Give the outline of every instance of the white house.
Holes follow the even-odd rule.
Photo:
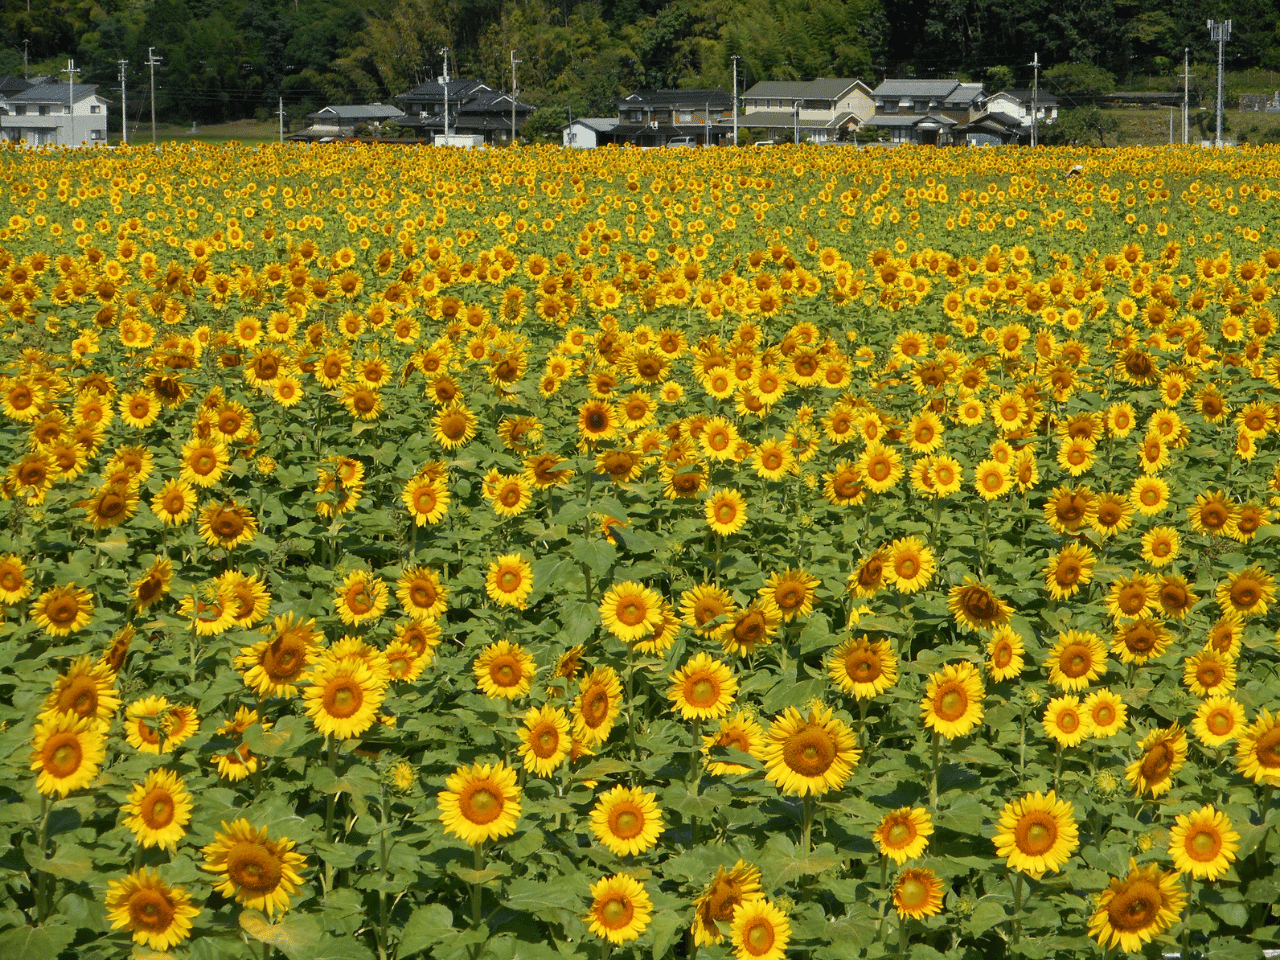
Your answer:
[[[1029,127],[1032,115],[1033,92],[1028,89],[1006,89],[988,97],[983,105],[986,112],[1003,114],[1014,118],[1024,125]],[[1059,99],[1046,91],[1040,90],[1034,94],[1035,112],[1041,124],[1054,122],[1058,115]]]
[[[0,99],[0,140],[12,143],[23,141],[29,146],[55,145],[64,146],[105,145],[107,141],[107,110],[111,101],[99,95],[95,84],[71,84],[64,82],[48,82],[38,84],[20,92],[9,94]],[[74,91],[74,105],[70,102]]]
[[[738,118],[739,128],[766,129],[771,139],[791,141],[797,134],[812,142],[823,143],[849,138],[876,112],[871,89],[861,80],[854,78],[821,78],[809,81],[760,81],[742,95],[743,114]]]
[[[562,127],[562,142],[564,147],[581,148],[594,148],[614,141],[609,137],[620,124],[619,117],[605,117],[603,118],[578,118]]]

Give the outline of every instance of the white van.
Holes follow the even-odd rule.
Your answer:
[[[666,142],[665,146],[669,148],[686,147],[692,148],[697,146],[697,139],[692,136],[684,136],[672,138]]]

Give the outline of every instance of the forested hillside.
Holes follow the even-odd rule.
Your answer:
[[[577,4],[561,0],[42,0],[4,0],[0,72],[21,73],[25,40],[32,73],[58,71],[74,56],[82,80],[118,88],[118,60],[126,59],[131,116],[145,108],[148,48],[164,59],[157,71],[157,109],[165,120],[208,122],[271,113],[282,95],[293,118],[327,103],[386,100],[441,71],[441,47],[451,47],[455,73],[481,77],[497,88],[510,89],[510,52],[517,50],[521,98],[540,106],[582,114],[611,113],[615,97],[642,86],[731,86],[731,55],[741,55],[741,82],[854,74],[874,83],[885,76],[962,76],[999,85],[1030,83],[1030,58],[1038,52],[1045,67],[1074,63],[1101,67],[1122,83],[1134,74],[1168,75],[1171,85],[1185,45],[1201,63],[1214,58],[1205,24],[1208,17],[1232,18],[1236,29],[1228,49],[1229,67],[1280,67],[1280,0],[1237,0],[1232,4],[1199,0],[1111,0],[1065,5],[1053,0],[935,0],[925,5],[902,0],[604,0]]]

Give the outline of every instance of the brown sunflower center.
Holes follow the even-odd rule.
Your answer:
[[[1160,891],[1154,883],[1144,878],[1134,880],[1126,884],[1124,888],[1116,893],[1107,909],[1109,922],[1114,930],[1125,932],[1136,932],[1146,930],[1156,919],[1163,901]]]
[[[1066,647],[1060,657],[1059,669],[1067,678],[1076,679],[1089,673],[1093,665],[1093,657],[1088,647],[1080,644],[1071,644]]]
[[[1218,831],[1210,826],[1204,825],[1195,829],[1187,835],[1185,842],[1185,851],[1193,859],[1199,862],[1209,862],[1215,859],[1222,848],[1222,838]]]
[[[491,661],[489,669],[490,677],[494,684],[500,687],[510,687],[519,685],[522,679],[523,674],[518,661],[515,657],[508,655],[502,655]]]
[[[635,804],[625,803],[616,806],[610,810],[609,819],[610,832],[619,839],[630,839],[640,834],[644,827],[644,814]]]
[[[79,604],[75,596],[66,593],[55,596],[44,608],[44,616],[53,624],[60,627],[68,626],[74,623],[80,613]]]
[[[1144,779],[1150,784],[1157,783],[1166,778],[1171,770],[1174,762],[1174,750],[1166,741],[1159,741],[1151,746],[1141,762],[1140,770]]]
[[[96,714],[98,702],[98,686],[90,677],[81,675],[72,678],[58,694],[57,703],[59,710],[74,713],[82,718]]]
[[[629,898],[619,895],[614,895],[599,907],[598,916],[602,924],[609,929],[623,929],[630,924],[634,915],[634,908]]]
[[[173,921],[175,912],[173,905],[165,895],[159,890],[145,888],[134,891],[128,900],[128,911],[133,927],[157,933],[167,931]]]
[[[742,934],[744,953],[749,956],[764,956],[772,950],[776,938],[776,934],[772,923],[766,918],[754,918],[747,923]]]
[[[76,772],[81,766],[83,758],[83,748],[77,735],[70,732],[61,732],[49,737],[41,752],[41,760],[45,771],[55,778],[65,778]]]
[[[884,834],[888,846],[894,848],[902,848],[916,838],[916,829],[910,820],[906,818],[894,820]]]
[[[1253,750],[1255,758],[1261,767],[1273,772],[1280,768],[1280,725],[1267,731],[1256,739]]]
[[[226,858],[226,871],[228,879],[237,887],[252,895],[261,896],[269,894],[276,890],[283,876],[283,864],[278,856],[271,850],[257,842],[242,841],[235,844],[228,852]]]
[[[873,650],[868,647],[855,647],[846,654],[844,662],[846,671],[855,682],[862,683],[872,683],[883,674],[883,665],[880,659]]]
[[[783,758],[789,768],[800,775],[808,777],[822,776],[835,761],[837,754],[836,744],[828,732],[820,725],[808,722],[804,727],[792,734],[783,746]]]
[[[464,817],[472,823],[481,825],[489,823],[501,815],[504,804],[502,796],[490,783],[471,784],[459,799],[459,807]]]
[[[173,798],[169,791],[162,788],[155,788],[144,797],[139,806],[141,819],[150,829],[160,829],[167,826],[173,822],[176,811]]]
[[[554,726],[548,724],[538,727],[530,737],[530,747],[535,756],[541,759],[547,759],[553,756],[558,750],[560,741],[560,735]]]
[[[1042,856],[1054,846],[1058,836],[1057,822],[1047,813],[1039,812],[1023,816],[1015,827],[1015,840],[1020,851],[1029,856]]]
[[[602,687],[595,685],[588,689],[583,698],[582,707],[582,715],[587,725],[592,728],[600,726],[608,716],[609,708],[609,695]]]
[[[271,680],[278,683],[291,681],[297,677],[305,666],[306,648],[304,643],[297,638],[287,635],[279,637],[265,648],[260,662],[263,670]]]
[[[341,719],[345,719],[355,714],[363,704],[364,694],[360,685],[354,678],[340,677],[329,682],[325,687],[322,702],[325,711],[329,716]]]

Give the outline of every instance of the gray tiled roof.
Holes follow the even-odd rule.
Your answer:
[[[394,117],[403,116],[403,111],[394,106],[377,103],[372,104],[334,105],[327,106],[320,111],[308,115],[309,120],[330,117],[341,119],[359,120],[366,119],[383,119]]]
[[[1005,89],[996,94],[1006,96],[1028,105],[1032,102],[1033,91],[1029,89]],[[1035,95],[1038,104],[1052,105],[1059,102],[1059,98],[1041,88]]]
[[[742,95],[749,99],[819,99],[832,100],[840,98],[859,81],[855,78],[821,78],[809,81],[762,81],[755,84]]]
[[[620,122],[617,117],[580,117],[574,119],[573,124],[581,124],[600,133],[608,133],[613,131],[618,127]],[[565,124],[561,129],[567,129],[571,124]]]
[[[887,79],[872,91],[876,97],[911,97],[936,99],[940,101],[948,98],[959,85],[959,81],[948,80]]]
[[[877,115],[868,120],[868,125],[880,127],[913,127],[928,121],[941,126],[956,126],[956,121],[944,116],[936,114],[900,114],[898,115]]]
[[[69,98],[69,83],[47,83],[34,86],[29,89],[7,96],[8,102],[20,104],[66,104]],[[75,99],[77,103],[86,98],[97,95],[97,84],[76,84],[74,89]]]
[[[732,96],[724,91],[716,88],[682,90],[639,90],[618,101],[618,105],[648,105],[672,107],[682,106],[692,108],[709,104],[721,107],[732,106]]]

